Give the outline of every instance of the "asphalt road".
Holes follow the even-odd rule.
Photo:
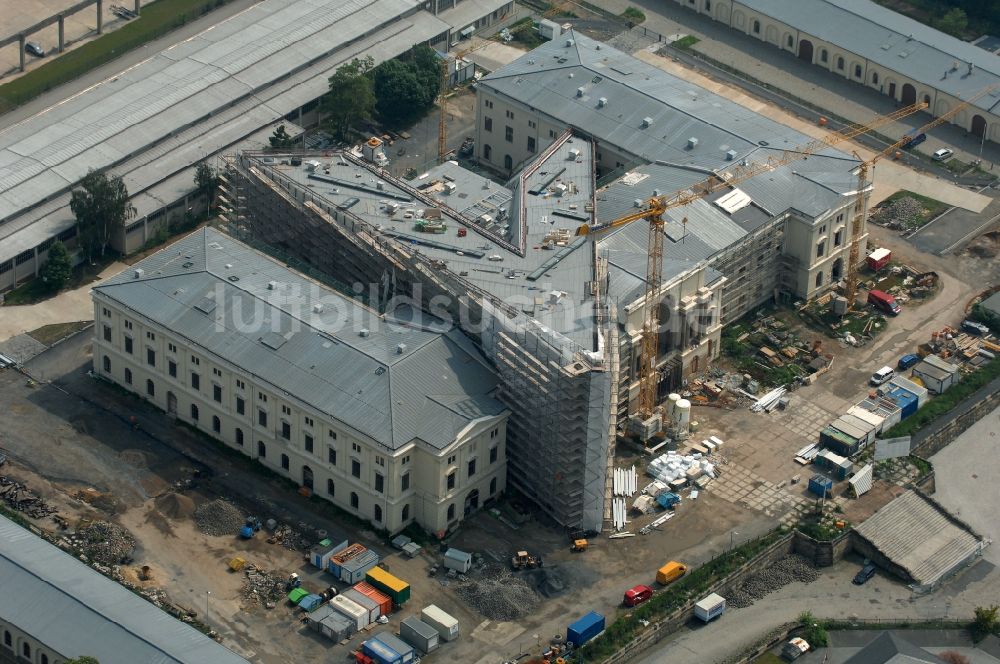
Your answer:
[[[1000,219],[1000,192],[991,188],[980,190],[983,194],[991,196],[995,200],[981,214],[959,208],[951,208],[907,239],[922,251],[938,255],[944,255],[959,250],[979,234],[985,231]]]

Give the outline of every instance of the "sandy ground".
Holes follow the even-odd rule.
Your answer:
[[[980,213],[992,201],[989,197],[962,188],[939,178],[918,172],[887,159],[882,159],[877,163],[871,205],[875,205],[900,189],[922,192],[934,192],[933,197],[951,205]],[[681,78],[688,80],[754,111],[767,116],[814,138],[821,138],[831,133],[816,125],[803,120],[773,105],[746,94],[739,90],[717,82],[668,58],[643,50],[636,53],[636,57]],[[852,141],[845,141],[836,147],[844,152],[856,151],[863,159],[870,159],[874,154],[871,150]]]

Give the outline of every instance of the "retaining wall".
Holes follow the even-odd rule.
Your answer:
[[[948,445],[958,436],[980,419],[1000,405],[1000,377],[978,390],[967,400],[949,412],[945,413],[915,434],[911,452],[927,459]]]

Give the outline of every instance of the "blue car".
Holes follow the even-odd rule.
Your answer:
[[[901,370],[905,370],[915,365],[921,361],[920,355],[912,354],[908,354],[901,357],[897,363],[897,367]]]

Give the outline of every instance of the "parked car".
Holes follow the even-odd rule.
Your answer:
[[[874,386],[880,385],[888,381],[894,377],[894,370],[888,366],[884,366],[871,375],[870,382]]]
[[[29,41],[25,43],[25,52],[31,55],[38,57],[44,57],[46,53],[43,47],[40,43],[33,41]]]
[[[893,296],[881,290],[874,289],[868,292],[867,303],[880,310],[883,314],[895,316],[899,314],[901,310],[899,304]]]
[[[979,336],[986,336],[990,334],[990,329],[986,326],[976,321],[969,319],[967,319],[962,322],[961,327],[964,332]]]
[[[906,354],[900,358],[897,364],[897,368],[901,370],[906,370],[920,362],[921,359],[919,355],[915,354]]]
[[[907,141],[901,146],[905,149],[910,149],[915,147],[925,141],[927,137],[925,133],[920,133],[915,135],[907,135],[902,138]]]
[[[954,151],[950,149],[946,148],[941,148],[934,152],[932,158],[933,160],[942,162],[947,160],[953,157]]]
[[[863,585],[874,576],[876,569],[875,565],[871,563],[867,563],[863,567],[855,576],[852,582],[855,585]]]
[[[635,586],[624,593],[623,604],[628,607],[634,607],[646,601],[652,597],[653,593],[653,589],[648,586],[639,584]]]

